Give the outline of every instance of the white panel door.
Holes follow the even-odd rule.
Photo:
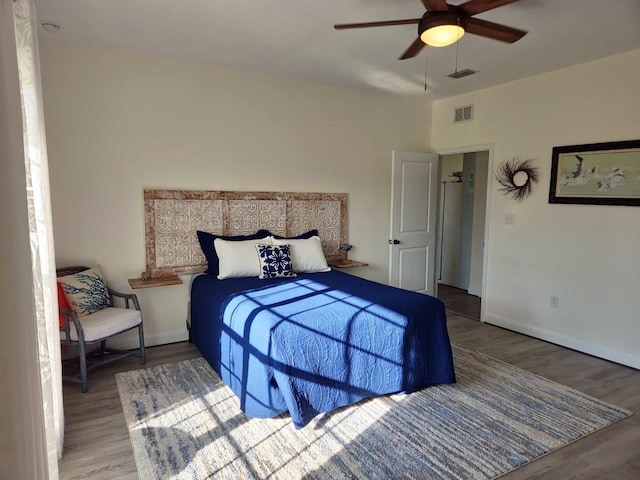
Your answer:
[[[435,266],[438,169],[439,156],[435,154],[400,152],[394,152],[392,158],[392,177],[390,245],[390,266],[389,283],[394,286],[431,295],[435,295]]]

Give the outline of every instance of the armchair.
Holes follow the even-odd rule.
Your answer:
[[[143,325],[141,309],[136,295],[118,292],[108,287],[99,268],[79,266],[56,269],[59,288],[60,339],[62,346],[78,348],[79,373],[71,376],[63,375],[63,379],[80,383],[83,393],[88,390],[87,373],[98,367],[132,355],[139,356],[143,365],[145,360]],[[138,327],[140,350],[125,351],[108,348],[106,342],[108,338]],[[89,353],[89,348],[96,343],[101,345]],[[124,304],[124,308],[116,306],[116,298],[118,304]]]

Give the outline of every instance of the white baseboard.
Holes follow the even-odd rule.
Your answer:
[[[186,341],[188,340],[188,333],[186,329],[148,334],[145,333],[145,347],[149,347],[153,346]],[[130,334],[121,338],[115,338],[111,340],[108,340],[108,346],[117,349],[128,350],[139,349],[139,343],[137,332],[137,330],[132,330],[137,334],[133,335]]]
[[[640,356],[631,355],[608,347],[590,343],[546,329],[534,326],[510,319],[496,315],[485,313],[484,322],[511,330],[537,338],[584,353],[637,369],[640,369]]]

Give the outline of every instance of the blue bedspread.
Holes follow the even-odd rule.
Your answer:
[[[316,415],[376,395],[397,392],[410,392],[428,385],[455,382],[451,349],[446,326],[446,316],[442,302],[432,297],[383,285],[337,271],[303,275],[293,279],[260,280],[251,278],[218,280],[213,275],[201,275],[194,280],[191,293],[192,337],[202,354],[239,398],[242,410],[250,417],[271,417],[288,411],[297,429],[304,426]]]

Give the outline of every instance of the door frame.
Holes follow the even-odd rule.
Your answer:
[[[466,146],[445,148],[434,150],[440,156],[446,155],[472,153],[482,151],[488,151],[487,180],[487,186],[485,206],[485,222],[483,240],[484,240],[482,278],[482,287],[481,298],[485,300],[487,287],[488,269],[489,235],[490,231],[489,226],[491,218],[491,191],[493,171],[494,143],[480,144]],[[480,321],[484,322],[486,301],[481,301]],[[442,184],[438,181],[438,197],[440,200]],[[441,235],[440,228],[440,219],[438,219],[437,230],[437,235]],[[440,246],[439,244],[435,255],[440,255]],[[436,293],[437,291],[437,278],[436,280]],[[439,213],[441,205],[439,205],[438,211]]]

